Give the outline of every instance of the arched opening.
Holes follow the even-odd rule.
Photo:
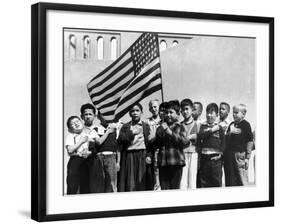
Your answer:
[[[177,40],[174,40],[172,45],[173,47],[178,45],[179,44]]]
[[[113,60],[117,59],[117,40],[114,36],[112,39],[111,37],[111,60]]]
[[[165,40],[161,40],[160,43],[160,51],[162,51],[166,50],[167,46],[167,44]]]
[[[75,35],[71,34],[70,36],[69,34],[69,58],[71,59],[75,59],[76,55],[76,39]]]
[[[97,40],[97,56],[98,60],[102,60],[104,57],[104,41],[103,37],[98,37]]]
[[[84,36],[83,41],[83,58],[86,59],[90,58],[90,40],[89,36]]]

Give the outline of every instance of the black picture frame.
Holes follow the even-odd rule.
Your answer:
[[[32,135],[31,175],[32,179],[31,186],[31,218],[38,221],[47,221],[109,217],[156,214],[214,210],[262,207],[274,206],[274,18],[268,17],[259,17],[235,15],[200,13],[177,11],[170,11],[143,9],[110,7],[65,4],[45,3],[32,4],[31,19],[32,28],[31,33],[31,56],[32,98],[31,119]],[[269,25],[269,56],[268,60],[269,64],[269,119],[268,123],[269,127],[269,181],[269,200],[252,202],[216,204],[212,205],[184,206],[157,208],[124,210],[120,210],[96,212],[70,213],[66,214],[54,214],[50,215],[46,213],[46,191],[46,154],[47,134],[46,129],[48,124],[47,117],[47,109],[46,62],[47,58],[46,53],[47,41],[46,43],[47,31],[47,18],[46,14],[48,10],[76,12],[87,13],[104,13],[160,17],[175,18],[183,18],[213,20],[220,21],[257,23]]]

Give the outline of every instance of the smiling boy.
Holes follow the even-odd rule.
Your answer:
[[[84,181],[81,175],[81,171],[83,172],[84,163],[86,159],[91,153],[88,148],[89,146],[89,142],[94,140],[95,135],[89,135],[84,132],[84,126],[82,122],[78,116],[72,116],[68,118],[67,123],[68,130],[69,132],[66,138],[65,146],[70,157],[67,167],[67,194],[76,194],[80,189],[80,193],[84,193],[84,189],[88,187],[84,185],[85,179]]]

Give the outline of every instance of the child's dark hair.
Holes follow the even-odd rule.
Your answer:
[[[183,99],[180,104],[180,106],[182,109],[186,106],[191,106],[189,107],[193,108],[193,104],[191,100],[189,99]]]
[[[219,111],[218,106],[216,103],[211,103],[207,105],[206,112],[208,113],[209,112],[213,112],[214,111],[217,115],[218,113],[218,109]]]
[[[199,105],[201,113],[203,110],[203,106],[201,102],[193,102],[193,106],[197,104],[198,105]]]
[[[230,105],[229,104],[225,102],[221,102],[220,104],[220,108],[223,104],[224,105],[227,107],[227,111],[230,112]]]
[[[166,110],[167,108],[167,102],[162,102],[159,106],[159,110],[163,110],[162,109]]]
[[[180,104],[178,100],[172,100],[168,102],[166,108],[167,109],[171,109],[175,110],[178,115],[180,112]]]
[[[83,114],[86,109],[90,109],[93,110],[93,113],[96,114],[96,109],[92,104],[88,103],[84,104],[83,104],[80,109],[80,112],[82,116]]]
[[[70,116],[67,120],[66,124],[68,129],[71,129],[70,124],[72,120],[76,118],[80,120],[81,119],[77,116]]]
[[[143,108],[141,104],[140,103],[136,103],[134,104],[130,107],[129,113],[131,110],[132,110],[134,106],[140,107],[138,108],[142,111],[140,112],[143,112]]]

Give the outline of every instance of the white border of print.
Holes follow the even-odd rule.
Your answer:
[[[141,16],[72,12],[48,10],[47,15],[47,126],[47,187],[47,215],[56,214],[102,211],[181,206],[261,201],[269,200],[269,169],[269,136],[262,133],[269,133],[269,115],[268,111],[269,105],[269,59],[269,41],[268,37],[269,25],[264,24],[241,22],[231,22],[191,19]],[[68,196],[63,196],[63,154],[61,150],[63,143],[63,105],[63,60],[63,42],[62,35],[63,27],[98,29],[163,32],[211,35],[256,37],[256,100],[256,113],[258,122],[256,126],[256,148],[258,148],[256,186],[250,187],[243,187],[243,191],[238,187],[214,189],[199,189],[191,191],[140,192],[109,194],[95,194]]]

